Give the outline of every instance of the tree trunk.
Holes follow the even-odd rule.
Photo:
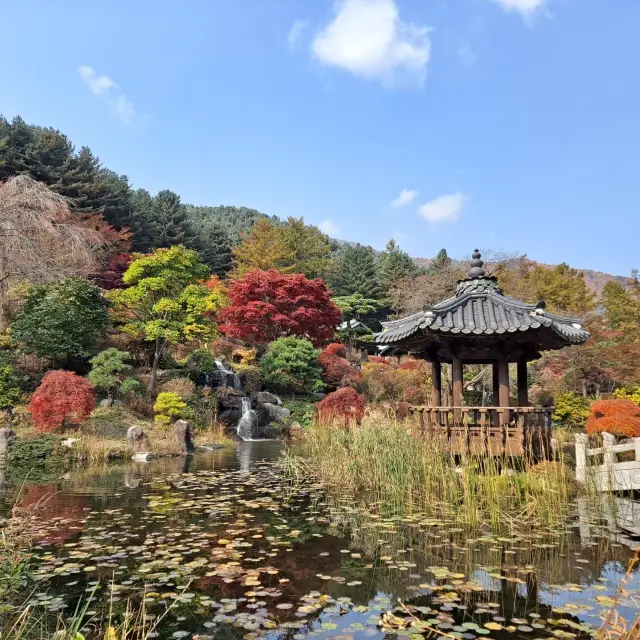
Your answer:
[[[156,389],[157,381],[157,372],[159,367],[160,359],[162,352],[162,346],[160,338],[157,338],[155,345],[154,358],[147,390],[150,393],[154,393]]]
[[[587,385],[586,380],[583,380],[582,383],[582,393],[583,397],[587,398]]]

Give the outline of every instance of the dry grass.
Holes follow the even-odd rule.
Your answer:
[[[413,438],[407,424],[395,421],[375,412],[366,417],[361,426],[348,430],[314,426],[306,430],[302,456],[288,456],[285,466],[292,477],[313,475],[330,488],[364,493],[383,503],[387,509],[408,512],[417,511],[453,519],[461,524],[473,527],[488,525],[495,529],[519,530],[533,526],[556,525],[565,521],[580,487],[576,484],[572,470],[562,460],[523,471],[518,470],[518,461],[508,460],[505,464],[495,459],[465,458],[460,465],[437,442]]]

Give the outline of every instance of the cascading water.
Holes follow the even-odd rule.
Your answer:
[[[218,368],[217,374],[221,386],[227,386],[235,389],[239,389],[241,385],[240,376],[232,371],[226,364],[224,361],[217,359],[215,361]]]
[[[243,440],[252,440],[258,425],[258,417],[256,411],[251,408],[251,400],[244,396],[241,400],[241,416],[237,426],[237,435]]]

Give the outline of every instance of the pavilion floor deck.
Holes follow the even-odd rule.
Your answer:
[[[441,440],[454,455],[474,455],[482,457],[509,456],[526,458],[531,460],[552,459],[551,438],[552,434],[551,419],[553,407],[448,407],[414,406],[409,409],[416,418],[414,422],[414,434],[418,437]]]

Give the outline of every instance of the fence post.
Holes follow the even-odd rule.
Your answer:
[[[613,465],[617,462],[617,454],[610,449],[616,444],[616,440],[615,436],[606,432],[603,432],[602,435],[604,452],[603,457],[603,463],[608,471],[612,469]]]
[[[587,456],[588,438],[586,434],[575,434],[575,449],[576,471],[576,480],[582,483],[586,483],[587,461]]]

